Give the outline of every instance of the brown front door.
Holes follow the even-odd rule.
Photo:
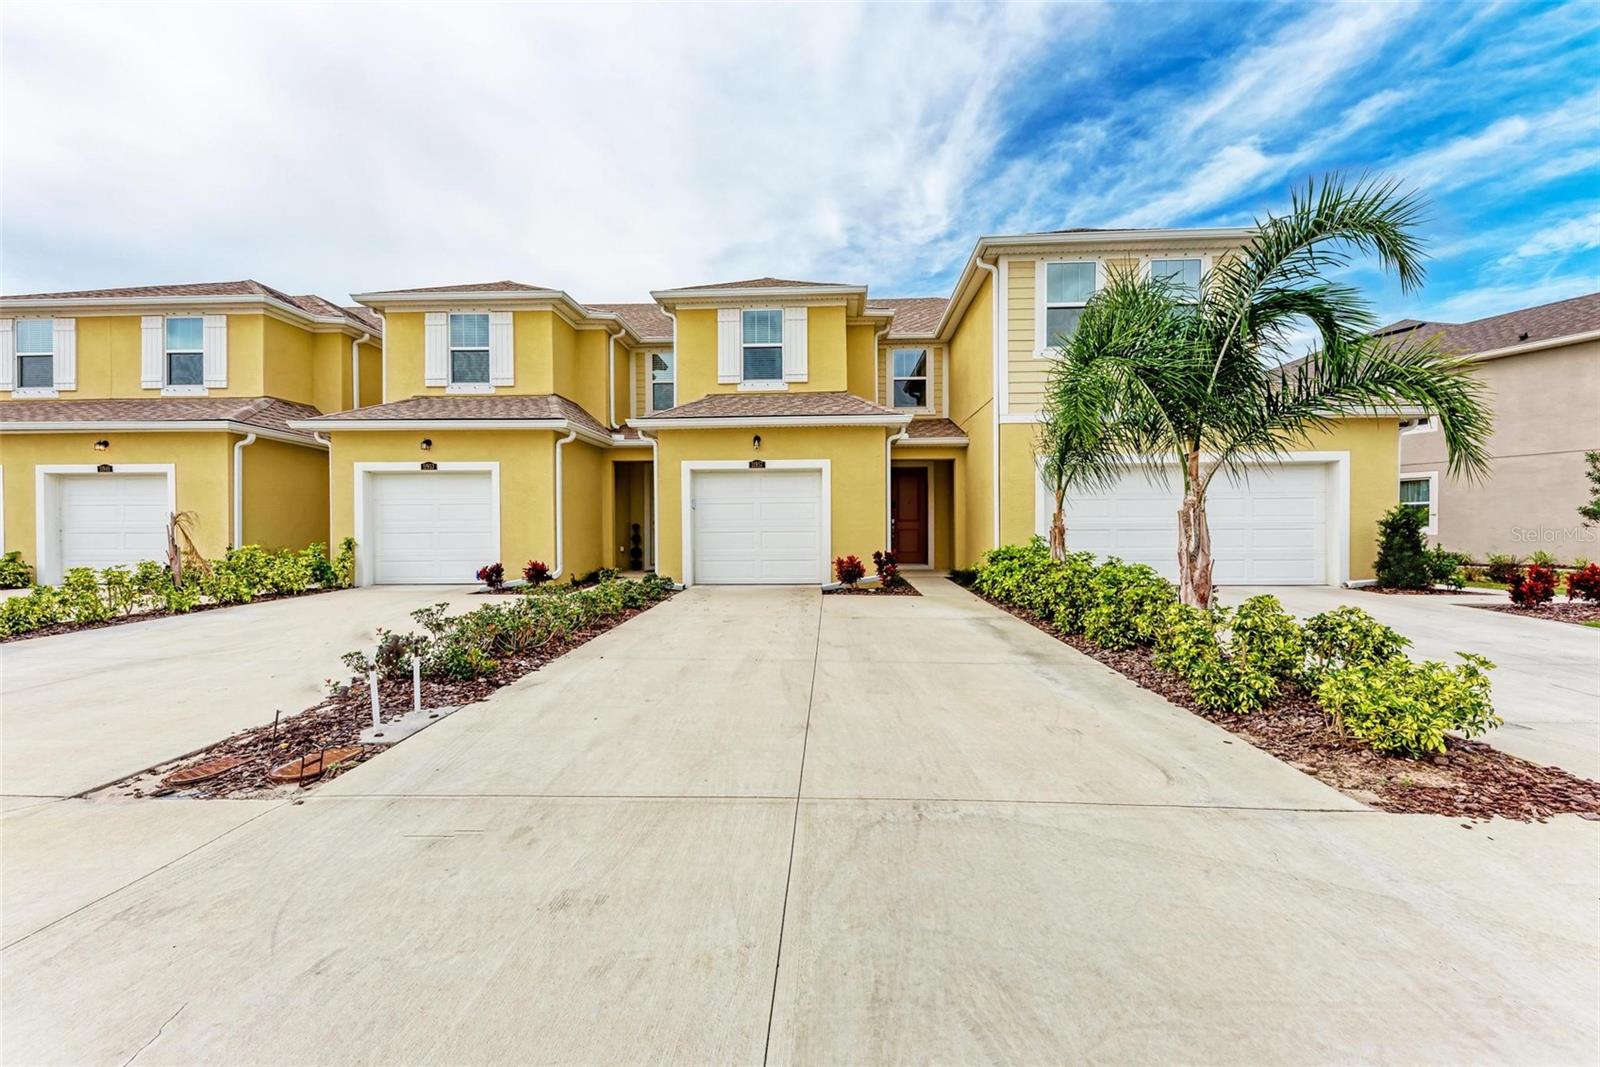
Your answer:
[[[924,565],[928,563],[928,469],[924,467],[892,468],[891,502],[892,536],[891,550],[900,564]]]

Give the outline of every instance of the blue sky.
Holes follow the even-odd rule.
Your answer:
[[[647,289],[763,274],[867,282],[878,295],[945,294],[978,234],[1082,226],[1243,224],[1286,203],[1289,187],[1325,170],[1390,173],[1424,190],[1432,206],[1425,232],[1434,257],[1426,290],[1408,298],[1368,268],[1351,271],[1384,315],[1461,320],[1600,289],[1600,9],[1592,4],[1167,4],[602,7],[428,5],[93,5],[8,3],[0,27],[0,286],[6,293],[245,277],[342,300],[350,291],[509,277],[564,288],[582,300],[644,300]]]

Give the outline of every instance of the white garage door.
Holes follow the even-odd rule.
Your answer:
[[[133,565],[144,560],[165,560],[169,497],[166,474],[121,474],[57,475],[58,527],[62,571],[76,567],[102,568],[115,565]]]
[[[489,472],[420,471],[369,474],[367,527],[372,545],[372,581],[381,584],[473,583],[478,567],[496,560],[498,546],[495,534],[492,481]]]
[[[692,485],[693,582],[717,584],[818,584],[821,580],[821,473],[814,470],[735,470],[695,472]]]
[[[1324,464],[1264,466],[1251,470],[1248,479],[1235,481],[1219,475],[1207,495],[1207,513],[1214,554],[1214,581],[1220,585],[1261,584],[1324,584],[1328,583],[1330,466]],[[1175,470],[1165,485],[1151,482],[1143,473],[1126,474],[1114,490],[1093,496],[1069,497],[1065,513],[1069,548],[1151,565],[1169,579],[1176,580],[1177,513],[1181,500],[1181,480]],[[1040,530],[1047,533],[1049,521],[1048,496],[1041,493]]]

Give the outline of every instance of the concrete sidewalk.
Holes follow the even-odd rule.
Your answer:
[[[1531,826],[1387,815],[1363,807],[941,580],[919,579],[923,598],[820,597],[815,590],[690,590],[311,793],[304,804],[233,808],[232,802],[155,802],[93,814],[99,801],[23,806],[4,817],[34,823],[0,849],[6,883],[41,888],[53,864],[66,902],[38,910],[0,954],[0,1060],[10,1063],[377,1062],[701,1062],[1590,1061],[1600,1040],[1597,826],[1571,817]],[[128,844],[65,867],[52,853],[111,836]]]

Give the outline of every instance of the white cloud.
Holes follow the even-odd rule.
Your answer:
[[[1582,216],[1546,227],[1533,234],[1510,254],[1502,258],[1502,263],[1510,263],[1522,259],[1554,255],[1558,256],[1600,247],[1600,210],[1594,210]]]
[[[1583,93],[1533,115],[1508,115],[1473,133],[1456,136],[1433,147],[1392,162],[1389,166],[1408,180],[1438,192],[1476,185],[1507,178],[1518,184],[1526,182],[1530,174],[1543,166],[1552,176],[1562,176],[1562,167],[1550,168],[1552,152],[1558,161],[1574,150],[1587,151],[1597,135],[1595,116],[1600,113],[1600,94]]]

